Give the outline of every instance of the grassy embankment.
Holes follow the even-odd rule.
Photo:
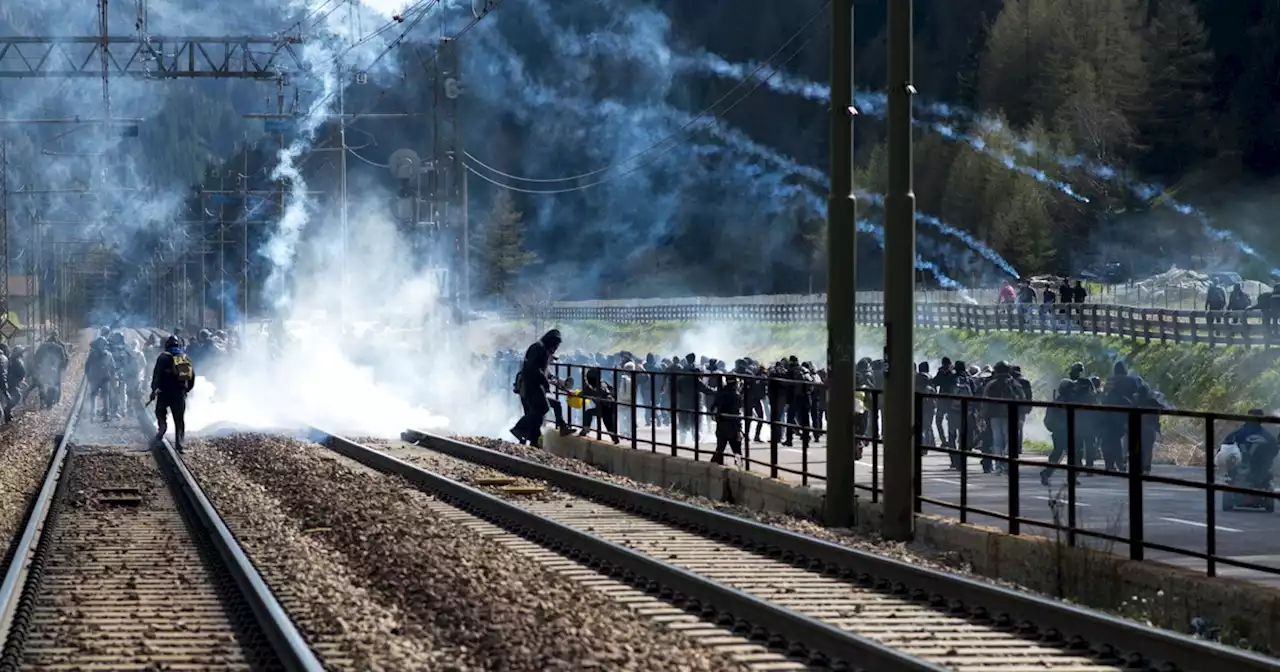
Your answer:
[[[1181,409],[1242,413],[1252,407],[1280,411],[1280,358],[1275,352],[1259,348],[1148,344],[1115,338],[1009,333],[981,333],[958,330],[920,329],[916,337],[917,359],[927,359],[935,364],[942,355],[979,364],[990,364],[1001,359],[1020,364],[1035,384],[1037,400],[1051,398],[1052,389],[1074,361],[1082,362],[1090,374],[1106,378],[1115,362],[1122,360]],[[599,322],[578,322],[556,325],[565,333],[565,349],[605,352],[628,350],[639,355],[650,352],[679,355],[691,352],[730,359],[747,354],[763,361],[772,361],[792,354],[818,362],[824,357],[826,336],[822,324],[802,323],[753,325],[733,323],[680,323],[618,324]],[[1203,423],[1166,419],[1164,459],[1183,463],[1199,461],[1198,451],[1191,449],[1203,443]],[[873,356],[882,351],[884,329],[867,327],[858,329],[858,356]],[[527,338],[532,332],[528,325],[511,331]],[[1172,450],[1174,445],[1185,445],[1187,450]],[[1232,427],[1220,426],[1219,434]]]

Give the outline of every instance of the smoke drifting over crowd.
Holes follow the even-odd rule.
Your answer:
[[[511,190],[524,217],[524,241],[539,260],[515,280],[550,279],[563,293],[606,292],[621,287],[647,295],[684,294],[694,284],[743,293],[798,291],[820,252],[827,183],[819,141],[807,155],[777,148],[735,126],[731,109],[745,89],[705,116],[693,83],[722,77],[746,78],[757,66],[736,64],[680,40],[669,16],[643,0],[572,2],[525,0],[501,4],[462,37],[462,117],[459,132],[473,184],[470,225],[482,230],[495,193]],[[358,117],[385,104],[431,115],[435,46],[472,23],[480,0],[364,0],[352,6],[333,0],[295,0],[285,6],[260,0],[200,3],[189,0],[150,0],[144,24],[133,6],[112,6],[112,34],[302,36],[296,51],[306,71],[288,73],[298,92],[297,121],[282,149],[263,141],[261,175],[232,177],[270,187],[276,179],[288,185],[283,207],[262,199],[239,204],[238,218],[269,222],[253,229],[250,258],[265,271],[196,290],[201,307],[225,309],[253,343],[260,319],[292,336],[276,361],[249,352],[222,374],[214,395],[201,388],[191,410],[195,426],[231,420],[264,427],[306,418],[345,430],[387,434],[414,423],[483,431],[502,426],[501,403],[466,363],[475,346],[445,306],[452,289],[422,260],[422,230],[404,226],[390,207],[397,195],[387,169],[352,161],[345,219],[338,206],[334,169],[316,167],[339,110],[355,115],[348,133],[360,134],[361,160],[379,165],[399,146],[431,157],[431,124],[424,118],[372,123]],[[109,83],[112,116],[142,119],[137,137],[95,129],[14,134],[9,183],[37,189],[102,188],[94,196],[51,196],[12,203],[15,240],[37,211],[46,220],[75,221],[69,237],[101,239],[122,261],[120,305],[95,306],[94,321],[148,320],[145,295],[158,280],[150,270],[158,252],[178,255],[200,244],[177,222],[209,215],[190,211],[192,184],[168,162],[183,115],[199,116],[199,100],[229,101],[234,113],[206,124],[209,141],[181,145],[187,159],[217,165],[235,153],[238,143],[262,141],[263,128],[239,116],[269,109],[273,84],[249,82],[191,83],[117,77]],[[978,237],[947,223],[945,213],[921,213],[918,267],[940,287],[1019,277],[1018,269]],[[9,118],[57,116],[94,118],[106,115],[100,81],[84,77],[45,87],[0,84]],[[93,35],[99,29],[94,13],[79,0],[60,0],[15,12],[6,33]],[[935,101],[920,109],[931,129],[978,147],[983,121],[969,110]],[[782,66],[757,73],[766,94],[821,98],[823,85],[787,76]],[[880,194],[860,193],[864,250],[882,241]],[[869,118],[883,111],[881,94],[863,91],[857,103]],[[254,315],[240,315],[238,283],[252,284]],[[671,249],[697,250],[698,264],[663,255]],[[1077,164],[1094,178],[1107,175],[1107,165]],[[1015,156],[1009,169],[1029,170]],[[1024,156],[1042,150],[1016,144]]]

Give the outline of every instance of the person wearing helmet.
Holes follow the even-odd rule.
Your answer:
[[[194,386],[195,372],[193,364],[182,348],[181,341],[175,336],[170,336],[165,343],[165,350],[157,358],[151,378],[151,400],[155,402],[155,411],[158,431],[155,439],[157,443],[162,441],[167,430],[167,416],[172,412],[175,434],[174,448],[181,453],[185,436],[185,410],[186,396]]]

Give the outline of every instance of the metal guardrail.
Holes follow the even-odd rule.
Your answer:
[[[1232,345],[1280,346],[1280,313],[1272,317],[1259,310],[1237,311],[1214,311],[1144,308],[1098,303],[1070,304],[996,304],[924,302],[916,304],[916,326],[923,328],[963,329],[984,332],[1015,331],[1031,333],[1082,334],[1128,338],[1145,342]],[[554,303],[539,312],[538,318],[550,322],[596,321],[622,323],[717,321],[740,321],[758,323],[819,322],[826,320],[826,305],[823,297],[800,298],[772,303],[768,297],[743,297],[732,299],[675,299],[667,301]],[[858,324],[870,326],[883,325],[884,303],[858,303],[854,313]]]
[[[631,582],[646,586],[652,582],[768,631],[828,656],[832,663],[842,661],[851,669],[882,670],[889,672],[939,672],[943,669],[858,635],[834,627],[633,550],[547,518],[460,483],[320,429],[313,429],[312,438],[342,455],[381,472],[398,476],[452,504],[537,542],[560,549],[570,549],[591,559],[593,566],[602,565],[601,570],[631,575]]]
[[[402,437],[442,453],[518,476],[541,480],[592,500],[674,524],[785,558],[800,567],[821,567],[824,572],[900,587],[900,593],[911,594],[960,610],[982,610],[992,618],[1012,624],[1026,624],[1042,633],[1053,633],[1064,642],[1074,638],[1093,647],[1109,645],[1120,651],[1135,652],[1143,663],[1140,668],[1202,671],[1226,669],[1275,672],[1277,665],[1273,659],[1025,593],[881,556],[690,504],[642,492],[426,432],[410,429]],[[364,447],[386,462],[395,459]],[[870,664],[869,669],[890,669]]]
[[[1010,534],[1061,534],[1072,548],[1090,538],[1127,546],[1130,559],[1143,560],[1150,549],[1205,561],[1205,574],[1216,576],[1220,565],[1269,574],[1280,574],[1280,565],[1266,566],[1223,553],[1217,513],[1224,498],[1256,504],[1280,500],[1280,492],[1222,482],[1213,455],[1227,433],[1248,422],[1262,422],[1275,435],[1280,419],[1168,409],[1089,405],[1039,401],[1014,402],[976,397],[917,394],[915,427],[917,514],[928,506],[958,516],[962,523],[984,518],[1004,526]],[[706,387],[718,375],[685,371],[644,372],[556,363],[557,378],[581,380],[587,369],[597,369],[614,390],[614,399],[573,398],[560,388],[552,393],[569,427],[593,438],[637,449],[696,460],[716,460],[715,451],[706,444],[731,446],[715,428],[720,421],[739,424],[743,434],[767,434],[755,446],[743,441],[743,467],[802,485],[824,487],[827,445],[811,445],[823,431],[825,408],[812,402],[826,399],[822,383],[720,374],[723,379],[737,378],[745,389],[751,389],[742,415],[718,415],[708,410],[711,401]],[[1152,537],[1144,499],[1161,486],[1183,488],[1203,501],[1203,511],[1187,524],[1204,529],[1203,550],[1164,542]],[[855,488],[876,503],[883,492],[879,473],[884,451],[880,431],[880,390],[860,389],[863,411],[856,415]],[[1090,529],[1078,516],[1081,505],[1076,476],[1124,480],[1129,509],[1110,526],[1124,531]],[[1030,413],[1058,408],[1064,416],[1055,438],[1061,462],[1053,465],[1024,455],[995,453],[992,425],[1007,421],[1008,446],[1024,446]],[[1023,508],[1023,493],[1042,486],[1038,476],[1048,468],[1067,477],[1046,505],[1053,518],[1032,519]],[[954,500],[926,491],[925,457],[932,452],[950,456],[951,470],[946,475],[957,482]],[[1163,454],[1176,451],[1195,465],[1195,478],[1143,472]],[[493,380],[509,386],[520,363],[507,361],[496,367]],[[977,475],[979,463],[986,472],[1007,466],[1005,475]],[[999,489],[1004,511],[991,502],[992,487]],[[989,504],[974,504],[974,494],[980,487]],[[520,413],[519,397],[512,394],[511,412]],[[783,450],[798,455],[798,460],[782,460]],[[947,425],[938,437],[932,431],[943,422]],[[1092,466],[1099,460],[1112,470]]]

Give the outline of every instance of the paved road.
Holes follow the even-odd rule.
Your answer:
[[[1209,548],[1205,493],[1202,489],[1154,483],[1143,483],[1143,530],[1147,542],[1203,553]],[[1218,564],[1217,574],[1249,579],[1280,586],[1280,525],[1280,514],[1250,511],[1222,512],[1218,498],[1215,523],[1216,555],[1275,568],[1274,575]],[[1076,492],[1077,528],[1129,538],[1129,501],[1127,480],[1118,476],[1080,477]],[[1054,507],[1063,524],[1067,523],[1065,475],[1061,471],[1048,488],[1040,483],[1038,466],[1024,466],[1019,473],[1019,513],[1022,518],[1049,524],[1055,520]],[[973,459],[967,476],[968,505],[1002,515],[1008,514],[1008,476],[983,475],[978,459]],[[958,505],[960,501],[961,473],[949,469],[949,457],[932,453],[924,457],[923,496]],[[1204,483],[1202,469],[1156,464],[1154,475]],[[1206,562],[1193,557],[1149,549],[1145,557],[1202,571]],[[769,443],[751,443],[749,450],[752,472],[769,474]],[[778,446],[780,466],[800,471],[806,457],[797,440],[794,447]],[[817,441],[807,450],[808,471],[815,476],[825,476],[826,446]],[[873,482],[873,461],[869,448],[855,466],[855,482],[870,488]],[[1007,530],[1008,522],[997,517],[970,513],[968,522]],[[923,512],[958,519],[958,510],[926,502]],[[1054,537],[1060,533],[1049,528],[1023,523],[1021,533]],[[1088,542],[1127,556],[1128,545],[1095,539]],[[699,440],[698,460],[707,460],[714,447],[714,441]],[[806,479],[781,471],[778,478],[798,483]],[[677,450],[678,455],[694,459],[692,444]],[[809,478],[808,485],[824,488],[821,478]],[[646,426],[639,435],[647,441],[650,435]],[[670,442],[670,429],[658,441]],[[657,447],[658,452],[670,453],[670,447]],[[640,449],[651,449],[648,443],[639,443]],[[859,495],[868,498],[871,493],[864,490]],[[1044,459],[1030,454],[1027,459]]]

